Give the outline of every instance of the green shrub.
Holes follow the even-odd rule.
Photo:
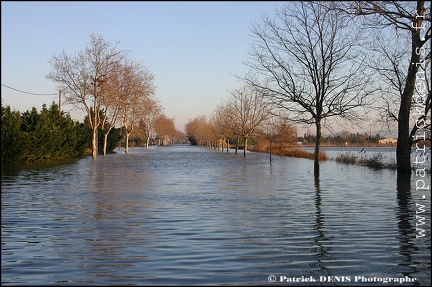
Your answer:
[[[54,102],[49,109],[44,104],[40,113],[33,107],[31,111],[27,111],[21,114],[18,112],[12,112],[9,106],[2,106],[1,125],[1,163],[12,163],[35,162],[49,160],[53,160],[79,157],[84,155],[84,150],[88,141],[88,137],[84,126],[72,120],[69,114],[59,114],[58,107]]]

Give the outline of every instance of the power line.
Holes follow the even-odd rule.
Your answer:
[[[36,93],[28,92],[13,88],[9,86],[2,84],[1,85],[3,86],[16,91],[23,93],[34,95],[43,95],[48,96],[57,95],[57,93],[45,94],[40,93]]]

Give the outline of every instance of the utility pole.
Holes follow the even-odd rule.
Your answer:
[[[58,106],[59,112],[59,117],[61,117],[61,99],[62,91],[63,90],[59,89],[59,102]]]

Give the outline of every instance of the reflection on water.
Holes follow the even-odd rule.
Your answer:
[[[273,156],[271,166],[267,154],[250,153],[248,157],[190,146],[135,148],[128,154],[115,154],[95,159],[87,158],[54,166],[2,168],[2,285],[84,284],[89,285],[267,285],[269,275],[292,277],[330,278],[336,276],[350,278],[350,282],[313,282],[308,285],[378,285],[372,282],[354,282],[354,276],[404,278],[415,278],[417,282],[407,284],[385,283],[389,285],[430,285],[430,216],[426,220],[426,236],[416,239],[418,203],[430,212],[429,194],[423,199],[424,192],[415,189],[415,177],[401,178],[393,171],[343,165],[330,161],[321,163],[320,179],[314,179],[312,160]]]

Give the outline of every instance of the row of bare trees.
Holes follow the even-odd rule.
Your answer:
[[[277,11],[277,18],[264,17],[262,23],[253,25],[252,32],[255,39],[249,62],[245,63],[250,69],[250,73],[246,75],[245,80],[255,87],[270,100],[276,108],[283,111],[291,122],[309,125],[313,124],[316,128],[316,135],[314,169],[314,174],[319,175],[319,155],[322,132],[322,127],[327,119],[336,117],[348,120],[355,121],[362,117],[358,108],[364,106],[367,98],[375,89],[370,77],[365,76],[366,70],[364,63],[366,56],[361,49],[357,49],[361,36],[361,30],[352,29],[352,20],[347,17],[342,17],[337,10],[332,9],[323,2],[295,2],[286,4],[283,8]]]
[[[184,142],[185,137],[184,133],[179,131],[175,128],[174,119],[175,118],[170,118],[163,114],[161,114],[161,115],[157,117],[154,123],[154,130],[157,134],[159,139],[159,145],[165,145]]]
[[[225,141],[230,138],[243,139],[247,151],[247,138],[271,113],[276,113],[289,122],[306,126],[316,125],[314,174],[319,177],[319,153],[323,127],[331,129],[330,119],[344,125],[360,125],[363,120],[374,120],[386,123],[396,121],[398,128],[397,161],[398,172],[411,173],[410,155],[412,143],[425,139],[415,135],[419,129],[430,130],[430,107],[431,103],[430,72],[431,51],[430,47],[431,29],[430,4],[423,1],[404,2],[398,1],[367,1],[345,2],[297,1],[286,3],[276,11],[276,17],[263,16],[261,23],[253,24],[251,29],[253,37],[252,49],[246,62],[249,72],[240,78],[246,83],[244,88],[231,93],[232,98],[217,108],[202,134],[193,132],[201,126],[205,126],[205,118],[195,118],[187,127],[187,132],[201,141],[209,141],[215,137]],[[377,119],[371,119],[368,113],[373,110],[378,111]]]
[[[232,146],[237,154],[241,143],[243,150],[243,156],[247,155],[249,139],[253,139],[254,150],[259,151],[268,151],[271,153],[272,143],[275,150],[281,151],[296,144],[297,138],[297,131],[295,127],[289,123],[282,117],[274,115],[272,111],[272,105],[265,101],[265,97],[250,85],[246,85],[238,89],[233,90],[230,94],[229,99],[218,105],[209,118],[203,115],[196,117],[188,122],[186,126],[186,130],[188,137],[192,144],[221,149],[223,153],[225,147],[227,153]]]
[[[223,138],[231,136],[237,138],[236,153],[238,149],[239,138],[243,139],[243,144],[244,156],[246,156],[248,145],[248,139],[256,130],[259,125],[269,118],[271,109],[270,105],[266,103],[265,99],[261,93],[251,85],[246,85],[241,88],[233,91],[230,98],[216,109],[214,117],[219,120],[213,121],[221,124],[216,126],[218,132]]]
[[[210,141],[208,133],[221,139],[244,139],[246,153],[249,136],[270,112],[270,107],[292,123],[316,126],[314,174],[319,175],[319,152],[323,127],[329,127],[330,119],[342,120],[344,125],[355,125],[366,119],[370,120],[368,113],[372,108],[377,110],[379,120],[396,121],[398,128],[397,159],[398,172],[411,173],[411,145],[422,138],[415,136],[419,129],[430,130],[430,108],[431,102],[430,75],[431,50],[430,45],[431,31],[430,2],[420,1],[405,2],[399,1],[365,1],[347,2],[297,1],[285,3],[283,7],[277,10],[275,19],[264,15],[261,23],[252,25],[253,45],[246,64],[250,71],[241,79],[245,82],[244,88],[231,92],[232,98],[218,107],[211,119],[212,127],[207,127],[205,135],[191,134],[199,141]],[[54,81],[62,84],[67,100],[85,107],[93,130],[93,157],[96,153],[97,130],[108,111],[107,103],[116,110],[107,98],[114,97],[125,128],[130,132],[139,120],[147,130],[148,110],[155,106],[153,95],[154,91],[153,76],[140,66],[126,61],[125,52],[119,51],[100,37],[92,36],[91,41],[84,51],[72,57],[65,53],[52,59],[53,72],[47,76]],[[126,67],[140,79],[129,81],[125,80],[126,76],[120,76],[116,89],[111,89],[108,83]],[[191,123],[185,127],[190,130],[195,125]]]
[[[278,11],[276,19],[265,17],[262,24],[253,26],[252,31],[255,38],[251,59],[247,65],[252,69],[245,79],[261,90],[277,107],[287,112],[290,120],[297,123],[312,124],[316,125],[316,140],[315,155],[318,155],[322,125],[330,117],[344,119],[353,124],[365,119],[366,113],[361,114],[358,112],[374,109],[378,111],[378,120],[385,123],[396,122],[398,127],[397,160],[398,172],[411,174],[411,145],[425,137],[415,137],[420,125],[423,130],[430,130],[431,91],[429,86],[431,53],[430,45],[431,31],[430,2],[420,1],[405,2],[399,1],[356,1],[352,2],[290,2]],[[315,175],[319,175],[319,160],[315,158]]]
[[[146,136],[147,148],[152,133],[158,120],[162,121],[165,117],[162,112],[162,108],[155,96],[154,75],[139,63],[128,59],[127,52],[120,50],[114,45],[104,40],[102,36],[92,34],[89,42],[84,49],[73,56],[64,51],[59,55],[53,56],[49,62],[53,69],[46,77],[61,85],[61,91],[66,102],[86,111],[93,132],[92,141],[92,157],[96,158],[98,151],[98,130],[101,129],[104,133],[104,156],[106,152],[106,142],[110,131],[119,123],[122,127],[126,136],[125,147],[125,152],[128,152],[129,137],[136,127],[140,127]]]
[[[251,85],[247,84],[240,88],[233,90],[230,94],[230,98],[218,106],[208,121],[205,116],[196,117],[186,125],[186,131],[190,140],[195,144],[212,146],[217,144],[223,147],[226,143],[227,152],[232,139],[236,144],[236,154],[239,148],[240,138],[243,142],[244,157],[246,156],[248,145],[248,139],[256,132],[257,128],[265,122],[271,116],[271,106],[265,100],[262,94],[255,88]]]
[[[251,69],[243,79],[259,90],[278,110],[282,111],[291,122],[309,125],[313,124],[316,128],[314,171],[315,176],[319,176],[319,154],[322,128],[331,118],[344,120],[344,124],[356,124],[368,118],[367,112],[374,108],[379,111],[378,120],[385,122],[396,121],[398,126],[397,161],[398,171],[402,173],[411,173],[410,155],[412,145],[417,140],[424,140],[415,136],[420,124],[422,129],[430,129],[430,116],[431,92],[429,83],[431,54],[430,44],[431,32],[430,2],[420,1],[407,2],[397,1],[372,1],[338,2],[304,1],[286,3],[281,9],[277,10],[275,19],[264,16],[261,23],[252,25],[252,32],[254,39],[250,59],[246,64]]]

